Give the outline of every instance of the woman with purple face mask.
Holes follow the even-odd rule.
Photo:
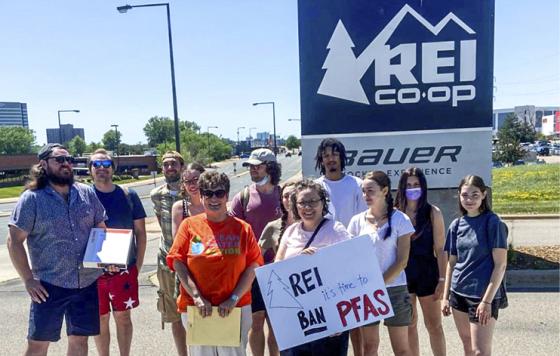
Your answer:
[[[441,307],[441,300],[444,289],[446,262],[445,254],[443,250],[445,239],[445,228],[442,214],[439,208],[429,203],[427,199],[427,182],[422,170],[411,166],[401,174],[396,197],[396,208],[408,215],[416,229],[411,238],[411,244],[408,264],[405,270],[407,282],[413,308],[413,319],[409,329],[409,341],[412,354],[416,356],[420,356],[417,326],[418,316],[417,299],[423,312],[424,323],[429,334],[431,348],[434,355],[446,355],[445,337],[442,326]]]

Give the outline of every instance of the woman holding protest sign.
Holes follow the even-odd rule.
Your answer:
[[[462,179],[459,185],[459,206],[462,216],[452,222],[447,233],[445,248],[449,256],[447,267],[442,309],[444,317],[452,314],[462,342],[465,355],[490,355],[494,328],[498,317],[498,310],[507,306],[507,297],[503,282],[507,261],[507,228],[497,215],[491,211],[487,196],[487,189],[481,177],[470,175]]]
[[[291,208],[291,196],[295,189],[296,182],[285,183],[280,190],[280,195],[282,216],[278,219],[270,222],[266,225],[259,240],[259,245],[263,255],[271,248],[275,255],[278,250],[281,238],[287,228],[295,222],[294,214]]]
[[[445,230],[443,216],[439,208],[429,203],[427,199],[427,181],[421,169],[413,167],[402,172],[397,191],[395,207],[407,215],[415,227],[415,231],[411,238],[411,245],[408,263],[405,270],[413,313],[412,322],[408,329],[409,342],[412,354],[416,356],[420,356],[417,324],[418,318],[417,301],[418,299],[423,315],[424,323],[428,332],[433,355],[441,356],[446,354],[445,338],[442,325],[441,302],[444,287],[447,258],[443,250],[445,239]]]
[[[210,317],[213,313],[212,307],[216,307],[219,317],[227,318],[235,307],[241,307],[240,329],[241,333],[241,345],[237,347],[226,347],[189,345],[189,355],[245,355],[248,333],[251,323],[251,286],[255,276],[255,268],[264,263],[251,226],[241,220],[228,215],[227,204],[230,185],[227,175],[216,172],[206,172],[199,177],[199,186],[205,213],[189,217],[182,222],[178,230],[172,247],[167,257],[167,265],[176,272],[181,282],[180,294],[177,301],[178,311],[182,313],[183,324],[187,323],[186,306],[194,306],[196,311],[203,317]]]
[[[296,220],[302,220],[289,226],[282,236],[276,258],[276,262],[302,254],[313,254],[317,249],[332,245],[338,242],[348,240],[350,237],[342,224],[324,217],[328,212],[328,196],[323,186],[311,180],[306,179],[297,183],[291,197],[291,209]],[[327,337],[288,349],[281,352],[282,356],[316,355],[321,356],[346,356],[348,351],[348,331],[340,334]]]
[[[403,213],[393,208],[390,180],[383,171],[374,171],[366,174],[362,184],[363,195],[369,209],[354,216],[348,226],[349,233],[353,236],[370,235],[375,245],[375,251],[391,303],[393,308],[394,316],[384,320],[384,325],[387,326],[393,352],[397,355],[411,355],[408,338],[408,328],[412,319],[412,308],[408,291],[404,269],[408,261],[410,246],[410,238],[414,230],[409,218]],[[377,355],[379,344],[379,321],[362,328],[364,355]]]

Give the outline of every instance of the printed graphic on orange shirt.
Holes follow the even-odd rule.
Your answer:
[[[216,237],[216,241],[223,255],[240,255],[240,235],[220,235]]]
[[[204,250],[204,244],[202,243],[202,239],[197,235],[193,237],[193,238],[191,241],[191,252],[193,255],[197,255],[201,254]]]

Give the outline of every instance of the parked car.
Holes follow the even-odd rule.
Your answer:
[[[238,156],[242,159],[245,159],[250,157],[250,154],[245,152],[243,152]]]
[[[550,154],[550,149],[548,146],[540,145],[542,146],[537,146],[536,151],[537,155],[544,156],[549,156]]]
[[[512,165],[515,166],[521,165],[525,165],[525,161],[520,159],[515,161],[514,161]]]
[[[552,146],[551,153],[551,154],[556,155],[560,155],[560,144],[555,144]]]
[[[493,161],[492,163],[492,167],[495,168],[501,168],[503,167],[503,163],[500,161]]]

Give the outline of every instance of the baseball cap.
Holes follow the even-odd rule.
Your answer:
[[[179,153],[175,151],[166,151],[162,157],[162,162],[165,160],[170,158],[178,160],[181,164],[182,165],[184,165],[184,160],[183,156]]]
[[[39,151],[37,155],[38,159],[40,160],[44,160],[48,158],[54,150],[56,148],[60,148],[65,149],[67,148],[58,143],[49,143],[42,147]]]
[[[259,165],[268,162],[276,162],[276,158],[274,154],[271,150],[265,148],[261,148],[255,150],[251,152],[250,156],[247,161],[243,162],[242,166],[247,167],[245,166],[254,165]]]

